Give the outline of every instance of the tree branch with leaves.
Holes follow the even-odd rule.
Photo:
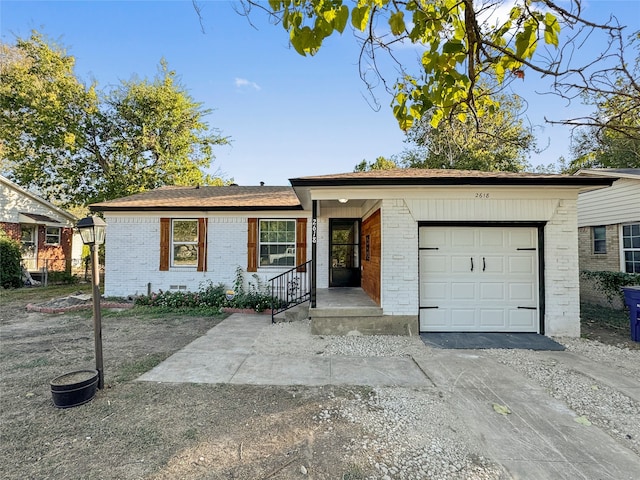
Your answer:
[[[267,13],[271,22],[278,24],[287,31],[291,45],[300,55],[311,56],[318,52],[326,39],[350,28],[362,47],[359,58],[360,76],[372,91],[374,83],[369,75],[373,71],[392,96],[391,107],[401,129],[407,132],[414,123],[426,116],[434,128],[444,120],[458,119],[463,122],[468,115],[476,119],[495,113],[499,107],[496,97],[513,79],[524,79],[529,71],[552,79],[550,92],[566,99],[574,99],[606,89],[610,82],[612,65],[626,74],[623,60],[625,30],[613,16],[603,24],[584,17],[581,0],[562,2],[548,0],[512,0],[505,16],[501,10],[506,2],[495,0],[269,0],[268,5],[252,0],[243,0],[243,14],[250,16],[255,8]],[[604,39],[603,48],[579,65],[573,52],[596,34]],[[398,48],[414,47],[419,60],[414,63],[399,61],[396,56]],[[377,56],[382,53],[387,54],[394,66],[393,81],[389,81],[389,73],[381,68]],[[570,125],[578,119],[551,119],[556,122]],[[588,118],[589,123],[600,125],[607,122],[600,118]],[[637,84],[637,75],[626,75],[628,79]]]

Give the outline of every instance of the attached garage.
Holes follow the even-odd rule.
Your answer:
[[[421,332],[525,332],[542,333],[542,315],[540,298],[545,297],[542,292],[540,234],[542,226],[517,224],[509,225],[446,225],[422,224],[419,228],[419,326]]]

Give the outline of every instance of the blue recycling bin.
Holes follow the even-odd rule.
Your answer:
[[[622,287],[624,294],[625,303],[629,309],[631,337],[633,341],[640,342],[640,286],[631,286],[629,287]]]

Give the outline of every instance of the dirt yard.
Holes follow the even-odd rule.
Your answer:
[[[175,317],[165,314],[158,316],[136,316],[127,311],[103,314],[105,387],[89,404],[67,409],[58,409],[53,406],[49,383],[54,377],[76,370],[94,367],[93,325],[90,311],[54,314],[26,312],[24,302],[14,302],[0,297],[0,478],[7,479],[232,479],[282,479],[305,478],[305,469],[313,470],[313,478],[352,479],[366,478],[369,473],[363,465],[344,460],[344,445],[357,434],[353,424],[334,420],[330,431],[320,430],[319,415],[339,399],[365,393],[359,388],[288,388],[218,385],[161,385],[132,380],[214,326],[221,318]]]
[[[90,403],[70,409],[58,409],[53,406],[49,382],[55,377],[72,371],[94,367],[93,325],[90,310],[55,314],[27,312],[26,302],[43,302],[56,291],[32,289],[29,297],[21,296],[19,300],[0,292],[0,479],[143,479],[150,480],[173,479],[326,479],[361,480],[380,477],[380,471],[374,468],[376,451],[354,449],[354,439],[361,441],[371,434],[355,423],[332,414],[344,400],[368,397],[370,389],[354,387],[327,387],[323,388],[180,384],[176,385],[135,382],[135,378],[210,329],[223,319],[143,313],[136,310],[104,311],[103,318],[105,386]],[[622,334],[594,332],[601,341],[616,344],[628,343]],[[446,400],[435,397],[435,402],[446,406]],[[462,474],[448,478],[473,478]]]

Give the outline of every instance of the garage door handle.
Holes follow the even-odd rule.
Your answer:
[[[473,271],[474,267],[473,261],[473,257],[470,257],[471,266],[470,271]]]
[[[486,264],[485,257],[483,257],[483,271],[487,270],[486,269]]]

